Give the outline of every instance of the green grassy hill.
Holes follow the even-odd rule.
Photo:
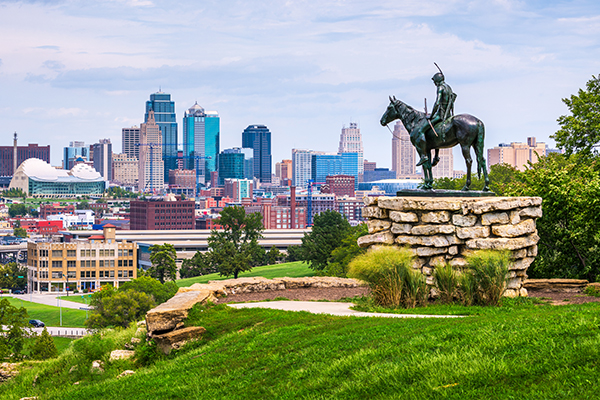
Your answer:
[[[187,325],[201,325],[207,329],[205,337],[168,357],[158,357],[147,347],[137,351],[142,360],[155,359],[145,368],[130,361],[107,362],[105,374],[89,374],[90,357],[105,358],[110,350],[123,345],[135,330],[107,332],[104,336],[76,341],[60,358],[26,367],[16,379],[0,384],[0,398],[7,400],[36,395],[43,399],[274,399],[453,399],[581,399],[596,398],[600,375],[600,329],[598,323],[600,304],[554,306],[536,305],[527,301],[507,301],[504,307],[475,309],[475,314],[461,319],[395,319],[338,317],[262,309],[232,309],[222,304],[208,309],[197,306],[190,315]],[[123,369],[135,369],[137,374],[124,378],[115,378]]]
[[[238,277],[264,277],[270,279],[280,277],[295,277],[314,276],[314,271],[307,266],[309,264],[300,261],[294,262],[256,267],[248,272],[240,273]],[[179,287],[188,287],[195,283],[206,283],[211,280],[220,280],[231,279],[233,276],[225,277],[221,276],[217,273],[190,278],[187,278],[176,281]]]
[[[44,322],[46,326],[52,326],[56,327],[60,326],[60,317],[61,311],[59,307],[51,306],[25,301],[19,299],[6,297],[14,307],[25,307],[30,318],[31,319],[38,319]],[[84,327],[86,316],[86,311],[84,310],[66,308],[62,307],[62,327]]]

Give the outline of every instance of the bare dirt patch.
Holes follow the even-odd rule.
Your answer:
[[[547,291],[533,291],[529,290],[529,297],[533,297],[538,298],[545,300],[549,303],[555,305],[582,304],[592,302],[600,302],[600,297],[589,296],[583,293],[575,292]]]

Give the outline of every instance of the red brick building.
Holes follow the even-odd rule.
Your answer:
[[[329,193],[333,193],[338,197],[346,196],[351,197],[355,197],[355,177],[350,175],[335,175],[331,176],[326,176],[326,183],[329,188]]]
[[[130,203],[130,230],[176,230],[195,229],[195,205],[194,201],[187,200],[167,201],[162,197],[155,197],[145,200],[132,200]]]
[[[75,206],[71,204],[69,205],[61,205],[58,203],[51,204],[44,204],[40,205],[40,214],[39,214],[41,218],[46,219],[49,215],[68,214],[73,214],[75,210]]]
[[[56,234],[57,233],[61,230],[63,230],[63,222],[59,220],[60,221],[38,221],[37,224],[37,230],[39,234],[46,235]]]

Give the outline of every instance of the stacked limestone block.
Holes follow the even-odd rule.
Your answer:
[[[505,249],[511,251],[513,261],[509,268],[509,280],[504,295],[509,297],[528,296],[522,282],[527,278],[526,272],[537,254],[538,237],[535,221],[542,216],[542,199],[538,197],[438,198],[406,197],[364,197],[363,215],[367,220],[369,234],[358,239],[358,244],[362,247],[383,244],[408,246],[416,256],[414,268],[419,269],[426,277],[428,285],[433,286],[433,270],[436,265],[446,262],[459,270],[466,265],[465,254],[480,249]]]

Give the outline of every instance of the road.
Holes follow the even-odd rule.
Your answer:
[[[36,303],[52,306],[60,306],[65,308],[78,309],[85,309],[86,305],[81,303],[73,302],[65,300],[60,300],[60,305],[57,297],[60,295],[50,294],[25,294],[21,295],[9,294],[11,295],[4,294],[3,296],[11,297],[25,301],[30,301]],[[62,293],[61,296],[65,296]]]

